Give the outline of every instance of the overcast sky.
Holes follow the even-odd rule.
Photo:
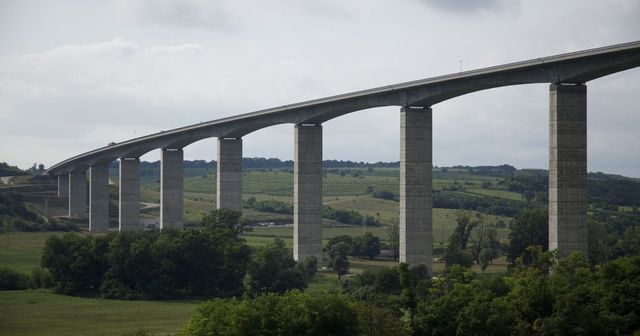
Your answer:
[[[298,1],[188,0],[56,1],[0,0],[0,160],[26,168],[37,162],[49,166],[77,154],[137,136],[237,114],[352,91],[482,67],[640,39],[640,0],[595,1],[423,0],[336,0]],[[494,165],[508,163],[520,168],[548,168],[548,84],[500,88],[471,94],[434,105],[434,165]],[[640,69],[634,69],[588,82],[588,170],[640,177]],[[380,108],[356,112],[324,123],[324,158],[364,161],[399,161],[399,108]],[[293,125],[278,125],[244,136],[244,156],[293,158]],[[185,147],[185,158],[210,160],[216,157],[216,139],[207,139]],[[142,158],[151,161],[159,160],[159,151],[150,152]]]

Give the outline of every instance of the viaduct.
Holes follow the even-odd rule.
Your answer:
[[[546,57],[386,86],[272,108],[155,133],[97,149],[67,159],[51,167],[47,173],[58,178],[58,197],[68,197],[68,213],[70,217],[86,217],[88,212],[90,232],[102,232],[108,230],[108,164],[119,159],[119,230],[136,230],[141,228],[139,214],[140,190],[140,156],[155,149],[161,149],[161,199],[160,228],[183,228],[183,150],[187,145],[206,138],[217,137],[217,207],[242,211],[242,137],[256,130],[278,124],[294,124],[294,258],[299,261],[311,255],[322,261],[322,123],[351,112],[382,106],[399,106],[401,119],[400,172],[400,262],[425,264],[430,270],[432,265],[432,112],[435,104],[469,93],[504,86],[537,83],[550,83],[549,105],[549,248],[564,254],[574,251],[587,252],[587,92],[586,81],[640,66],[640,41],[626,43]]]

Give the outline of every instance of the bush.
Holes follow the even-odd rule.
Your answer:
[[[373,236],[372,232],[367,232],[365,235],[354,238],[352,242],[351,255],[363,258],[365,257],[371,259],[377,257],[380,253],[380,238]]]
[[[40,267],[33,269],[30,275],[30,287],[35,289],[38,288],[51,288],[53,285],[53,280],[51,274],[46,270]]]
[[[186,335],[200,336],[209,335],[281,335],[285,336],[324,335],[356,335],[358,330],[358,316],[355,302],[343,295],[335,294],[324,294],[320,296],[313,296],[297,291],[292,291],[282,295],[271,294],[261,295],[253,299],[212,300],[200,306],[197,313],[186,326]]]
[[[259,248],[254,254],[252,258],[253,259],[248,268],[249,282],[248,280],[250,294],[255,295],[272,292],[279,293],[283,293],[292,289],[302,289],[306,287],[306,277],[304,271],[298,267],[289,250],[282,239],[276,239],[274,242],[264,247]]]
[[[28,275],[17,272],[7,267],[0,267],[0,290],[21,290],[29,288],[30,280]]]

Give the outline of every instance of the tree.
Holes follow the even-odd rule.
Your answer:
[[[204,215],[200,223],[202,227],[209,231],[226,230],[236,236],[242,233],[245,224],[241,220],[242,213],[230,209],[222,208],[220,209],[215,209]]]
[[[337,243],[343,242],[349,245],[353,244],[352,243],[352,237],[348,235],[338,235],[336,236],[335,236],[329,240],[326,246],[327,251],[330,251],[334,245],[339,244]]]
[[[357,237],[353,239],[351,251],[351,255],[361,257],[366,257],[372,259],[380,254],[380,242],[379,238],[374,236],[371,232],[367,232],[365,235]]]
[[[387,233],[389,242],[389,246],[392,251],[394,261],[398,260],[399,254],[399,242],[400,238],[399,225],[399,219],[396,217],[392,223],[387,229]]]
[[[495,227],[487,222],[482,218],[472,231],[470,240],[471,244],[471,254],[477,264],[481,264],[481,252],[484,251],[484,259],[490,258],[488,260],[489,264],[493,259],[497,257],[499,248],[499,242],[497,238],[497,231]]]
[[[457,225],[452,235],[450,236],[448,245],[444,255],[445,265],[450,266],[456,264],[467,267],[470,267],[473,263],[473,257],[467,253],[465,251],[472,232],[476,226],[483,222],[484,218],[478,214],[476,218],[472,218],[468,212],[462,211],[458,211],[456,214],[456,219]]]
[[[456,219],[457,225],[454,231],[453,235],[454,239],[459,245],[460,249],[464,250],[467,246],[467,244],[471,236],[471,232],[475,229],[474,228],[484,221],[484,217],[478,213],[476,214],[476,218],[472,218],[471,213],[464,211],[457,211],[456,215]]]
[[[490,248],[484,248],[480,251],[479,256],[479,263],[483,272],[485,271],[488,266],[496,256],[496,254],[494,250]]]
[[[509,226],[510,230],[509,237],[510,241],[507,253],[507,259],[513,264],[518,257],[523,255],[527,247],[533,245],[538,245],[542,246],[544,250],[548,250],[548,213],[546,209],[541,208],[522,210],[511,222]]]
[[[288,290],[295,289],[302,289],[306,286],[305,277],[302,271],[298,268],[283,240],[278,238],[271,243],[264,247],[260,247],[254,252],[253,259],[248,268],[249,282],[248,280],[250,294],[255,295],[262,293],[283,293]]]
[[[350,264],[347,257],[352,248],[352,246],[344,241],[341,241],[331,246],[330,251],[329,249],[330,265],[332,268],[338,275],[338,280],[340,280],[341,276],[346,274],[350,268]]]
[[[306,280],[307,281],[313,277],[316,273],[318,268],[318,261],[316,257],[314,256],[307,256],[303,261],[299,261],[297,264],[298,269],[303,273]]]
[[[332,267],[337,274],[338,276],[338,280],[340,280],[342,275],[348,274],[347,273],[350,267],[350,264],[346,256],[342,255],[338,255],[332,259]]]
[[[473,260],[472,256],[465,252],[460,248],[460,244],[457,237],[455,235],[451,235],[447,248],[445,251],[444,257],[445,265],[447,266],[458,265],[466,267],[471,267]]]
[[[346,258],[347,254],[348,255],[352,248],[351,244],[344,242],[339,242],[339,243],[332,245],[328,252],[330,259],[332,260],[336,257],[340,255]]]

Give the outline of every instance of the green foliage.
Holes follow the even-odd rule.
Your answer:
[[[345,259],[350,252],[352,248],[351,244],[346,242],[347,241],[341,241],[339,242],[331,245],[331,246],[328,252],[330,259],[333,259],[338,256],[343,256]]]
[[[42,267],[46,269],[51,273],[56,291],[63,294],[80,295],[85,295],[98,292],[102,278],[106,270],[106,260],[105,256],[106,250],[109,240],[112,236],[94,238],[68,233],[61,237],[55,236],[51,236],[45,243],[42,259]]]
[[[249,282],[249,293],[254,296],[264,293],[283,293],[292,289],[302,289],[306,287],[306,277],[305,272],[298,267],[296,267],[296,263],[292,257],[283,240],[279,239],[275,239],[275,241],[267,246],[258,248],[253,254],[251,263],[248,268]]]
[[[400,235],[399,226],[399,220],[397,217],[387,229],[388,244],[393,253],[393,260],[397,260],[399,256]]]
[[[335,237],[328,244],[329,248],[328,253],[330,258],[329,263],[331,267],[337,274],[339,279],[349,271],[350,265],[347,256],[352,250],[351,240],[352,240],[350,236],[343,235]]]
[[[239,214],[226,210],[215,210],[204,218],[201,224],[204,228],[199,230],[150,232],[145,231],[112,233],[102,236],[83,236],[76,234],[67,234],[61,237],[53,236],[46,241],[41,265],[50,272],[55,290],[60,293],[75,295],[103,296],[110,298],[138,299],[143,298],[169,298],[229,296],[240,295],[243,291],[243,280],[249,259],[250,249],[237,235]]]
[[[352,236],[348,235],[336,235],[329,240],[326,245],[326,248],[329,252],[334,245],[338,243],[343,242],[349,245],[351,245],[353,240]]]
[[[28,175],[28,173],[22,170],[15,166],[11,166],[5,162],[0,162],[0,176],[11,176]]]
[[[462,211],[458,211],[456,214],[456,219],[457,225],[454,232],[449,239],[449,242],[444,256],[445,264],[449,266],[457,264],[462,266],[469,267],[473,264],[473,257],[465,251],[469,240],[473,231],[477,226],[482,225],[484,218],[479,213],[473,219],[468,212]]]
[[[19,290],[26,289],[30,287],[30,280],[28,275],[17,272],[7,267],[0,267],[0,290]]]
[[[186,327],[186,335],[198,336],[221,335],[317,335],[356,335],[358,331],[358,313],[355,302],[343,295],[335,294],[326,294],[313,296],[297,291],[292,291],[282,295],[270,294],[261,295],[252,299],[212,300],[202,305]]]
[[[443,257],[445,262],[446,266],[458,265],[466,267],[471,267],[473,263],[473,259],[471,255],[460,248],[460,243],[452,237],[449,241],[447,248]]]
[[[333,270],[337,273],[338,277],[339,281],[343,275],[347,274],[348,271],[350,267],[350,264],[348,260],[345,256],[339,254],[334,257],[331,261],[332,261],[332,266]]]
[[[200,225],[205,228],[205,230],[216,235],[228,236],[230,238],[236,237],[243,232],[243,226],[244,224],[241,220],[242,213],[240,212],[224,208],[213,210],[203,216]]]
[[[470,237],[471,247],[471,253],[476,263],[481,264],[483,272],[488,265],[494,259],[498,257],[498,252],[500,249],[500,244],[497,238],[497,231],[495,227],[485,221],[483,217],[479,216],[480,220],[473,230]]]
[[[394,302],[399,296],[401,307],[409,312],[408,320],[415,335],[631,335],[640,328],[640,256],[626,257],[607,262],[598,268],[592,268],[583,255],[576,253],[558,260],[556,252],[544,252],[541,246],[533,246],[526,250],[530,260],[526,264],[521,257],[511,274],[477,275],[466,268],[456,265],[445,268],[434,280],[426,277],[426,269],[401,263],[397,268],[375,272],[367,271],[353,277],[344,284],[345,291],[353,297],[371,302],[382,301]],[[381,279],[395,279],[397,286],[380,286]]]
[[[306,281],[309,281],[316,273],[318,269],[318,261],[316,257],[314,256],[308,256],[302,261],[297,263],[297,267],[303,274]]]
[[[475,210],[483,213],[504,216],[513,216],[526,206],[527,202],[494,197],[477,197],[477,195],[466,193],[461,193],[458,187],[454,187],[455,190],[434,190],[433,195],[433,208],[439,208],[454,209]]]
[[[397,336],[410,335],[409,331],[402,318],[402,312],[394,307],[390,307],[390,303],[381,304],[380,302],[360,301],[357,306],[358,331],[357,335],[366,336],[388,336],[392,335]]]
[[[356,210],[335,209],[329,206],[323,207],[322,216],[324,218],[334,220],[346,224],[361,224],[364,222],[366,226],[370,226],[379,225],[379,223],[374,217],[370,216],[364,216]]]
[[[251,197],[245,201],[245,206],[262,212],[284,214],[293,215],[293,208],[292,204],[276,200],[269,200],[257,201],[255,197]]]
[[[27,232],[54,231],[78,231],[78,225],[66,223],[59,223],[52,219],[47,220],[27,208],[22,195],[17,193],[12,192],[4,193],[0,192],[0,232],[22,231]]]
[[[53,285],[53,280],[51,274],[47,270],[42,268],[43,267],[39,267],[33,269],[30,275],[30,288],[51,288]]]
[[[589,201],[593,203],[610,204],[625,206],[640,206],[640,181],[636,180],[614,175],[608,175],[601,173],[590,173],[588,181],[588,191]]]
[[[510,230],[509,237],[510,242],[507,253],[507,259],[513,263],[517,258],[522,256],[528,246],[535,245],[543,246],[544,251],[548,249],[548,213],[546,209],[542,208],[536,208],[534,209],[526,209],[519,213],[512,221],[509,225]]]
[[[530,201],[534,198],[537,192],[548,192],[548,172],[544,170],[524,169],[515,173],[513,177],[508,178],[505,183],[508,190],[523,194],[526,199]]]
[[[370,259],[374,258],[380,254],[380,238],[373,236],[372,232],[368,232],[364,235],[353,238],[350,254],[354,256],[362,257],[362,258],[366,257]]]

